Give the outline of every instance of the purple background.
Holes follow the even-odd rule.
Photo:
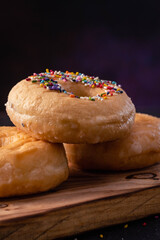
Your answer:
[[[1,69],[0,110],[4,110],[4,103],[6,102],[8,93],[12,86],[22,79],[34,72],[41,72],[48,68],[65,71],[65,70],[82,72],[91,75],[99,76],[103,79],[109,79],[114,80],[121,84],[133,101],[138,111],[160,115],[160,26],[159,1],[125,1],[113,0],[111,1],[56,1],[35,1],[12,1],[3,3],[1,7],[1,57]]]

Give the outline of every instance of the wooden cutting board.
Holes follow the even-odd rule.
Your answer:
[[[160,213],[160,163],[149,168],[137,171],[132,171],[121,173],[98,173],[92,172],[88,173],[72,169],[69,180],[53,191],[42,194],[40,194],[15,198],[1,199],[0,204],[0,239],[17,239],[30,240],[34,239],[39,240],[54,239],[79,233],[85,231],[120,223],[125,223],[131,220],[139,219],[152,214]]]

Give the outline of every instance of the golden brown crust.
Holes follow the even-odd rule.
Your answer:
[[[4,197],[20,195],[29,194],[46,191],[55,187],[67,179],[68,175],[68,169],[65,152],[62,144],[53,144],[38,140],[31,137],[21,131],[18,130],[14,127],[0,127],[0,197]]]
[[[110,97],[106,100],[102,101],[90,101],[82,99],[72,98],[65,94],[54,91],[48,91],[36,84],[22,80],[10,91],[6,108],[8,114],[12,122],[19,128],[27,132],[34,137],[52,142],[81,143],[95,143],[118,139],[122,137],[129,132],[134,122],[135,108],[130,98],[125,93]],[[81,86],[85,89],[90,89],[87,91],[94,91],[91,95],[97,94],[97,91],[102,91],[99,89],[93,89]],[[74,89],[76,83],[72,83]]]
[[[71,164],[80,168],[85,169],[113,170],[125,170],[136,169],[146,167],[160,161],[160,119],[146,114],[136,114],[135,122],[131,131],[129,135],[122,139],[111,142],[102,143],[96,144],[64,144],[68,159]]]

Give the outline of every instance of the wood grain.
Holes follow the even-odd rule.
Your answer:
[[[53,239],[66,236],[97,228],[125,222],[143,217],[160,212],[160,164],[155,165],[155,166],[138,171],[119,173],[105,173],[83,172],[73,169],[72,169],[70,179],[55,190],[42,194],[15,198],[1,199],[0,204],[0,240],[3,239],[21,239],[21,235],[24,239]]]

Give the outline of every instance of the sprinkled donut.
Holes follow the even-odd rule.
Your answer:
[[[12,122],[19,128],[27,132],[34,137],[52,142],[64,143],[97,143],[117,139],[128,133],[134,122],[135,108],[131,100],[118,84],[114,81],[102,80],[97,77],[87,75],[79,73],[55,71],[46,69],[46,72],[32,75],[16,84],[9,93],[8,100],[6,107],[7,112]]]

